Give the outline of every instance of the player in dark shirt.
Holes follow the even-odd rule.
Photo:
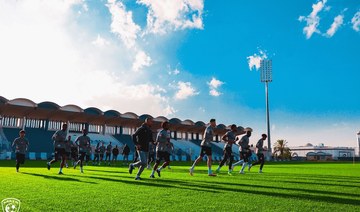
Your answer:
[[[103,160],[104,155],[105,151],[106,147],[105,149],[104,143],[103,141],[100,147],[99,146],[99,150],[100,162],[97,164],[101,165],[101,163]]]
[[[126,143],[123,147],[122,156],[123,154],[123,160],[127,162],[125,163],[128,163],[128,158],[130,153],[130,149],[128,145]]]
[[[119,149],[117,145],[112,149],[112,152],[113,156],[112,161],[113,165],[116,165],[117,159],[119,153]]]
[[[154,142],[153,140],[153,136],[151,128],[153,122],[152,118],[146,118],[145,122],[139,127],[133,135],[133,141],[136,147],[138,153],[139,159],[140,160],[136,162],[129,165],[129,173],[132,174],[134,167],[138,167],[139,169],[135,178],[135,180],[141,180],[140,176],[144,169],[146,168],[149,148],[149,144],[150,142]]]
[[[112,142],[111,142],[107,145],[106,149],[105,160],[105,164],[107,160],[108,164],[109,166],[110,164],[112,149]]]
[[[29,144],[29,142],[25,136],[25,130],[21,130],[19,133],[19,137],[15,139],[12,145],[13,148],[15,148],[16,158],[16,172],[20,172],[19,171],[20,164],[24,164],[25,162],[25,153],[27,152]]]

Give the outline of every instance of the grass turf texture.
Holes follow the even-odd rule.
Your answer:
[[[21,211],[359,211],[360,205],[360,164],[344,163],[271,163],[265,165],[263,174],[258,173],[259,166],[253,167],[251,171],[243,175],[237,174],[240,167],[236,167],[233,176],[227,176],[227,167],[223,167],[221,173],[216,177],[208,177],[205,164],[199,164],[195,169],[194,177],[188,174],[190,163],[173,163],[171,170],[167,169],[163,170],[160,179],[155,172],[156,179],[149,179],[150,171],[146,169],[142,175],[143,181],[134,181],[136,170],[130,175],[127,167],[89,166],[84,167],[84,174],[80,174],[79,169],[63,168],[64,175],[58,175],[58,166],[53,166],[49,172],[44,161],[29,161],[21,168],[19,173],[15,172],[14,161],[0,161],[0,201],[6,198],[18,198],[21,202]],[[218,166],[214,163],[213,170]]]

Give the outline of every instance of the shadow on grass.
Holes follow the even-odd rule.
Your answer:
[[[89,169],[85,167],[84,171],[97,172],[113,173],[115,174],[126,173],[127,173],[126,171],[122,171],[108,170],[103,170],[91,169],[91,168]]]
[[[201,189],[201,185],[200,188],[196,185],[189,185],[189,184],[178,181],[178,184],[174,184],[170,183],[168,184],[161,181],[157,181],[153,179],[142,177],[142,180],[138,181],[134,180],[134,176],[122,176],[116,179],[107,177],[93,176],[87,176],[83,175],[79,177],[81,177],[100,180],[122,183],[138,186],[147,186],[154,187],[182,189],[187,190],[207,192],[213,193],[217,193],[221,192],[217,190],[209,187],[205,187]],[[126,179],[128,180],[124,180],[124,178]],[[178,186],[181,185],[183,186]]]
[[[81,181],[81,180],[65,176],[59,176],[45,175],[41,174],[33,173],[22,172],[22,174],[35,176],[38,177],[42,177],[46,179],[50,179],[64,181],[69,181],[85,183],[92,184],[99,184],[95,182],[91,182]]]
[[[186,184],[194,184],[191,186],[195,186],[203,188],[211,188],[215,190],[228,191],[260,195],[273,196],[285,198],[294,198],[308,200],[312,200],[324,202],[329,203],[348,204],[355,205],[360,205],[360,201],[355,199],[349,199],[349,197],[357,197],[356,195],[350,194],[346,194],[338,192],[324,191],[313,190],[309,189],[289,188],[282,188],[271,186],[256,185],[243,183],[235,183],[217,182],[217,183],[205,181],[192,180],[191,183],[187,182]],[[255,188],[266,189],[273,189],[287,191],[287,190],[291,191],[300,192],[307,192],[305,193],[299,193],[295,194],[291,193],[271,192],[267,191],[260,191],[254,190]],[[163,179],[162,181],[168,182],[174,184],[176,183],[183,184],[185,183],[183,181]],[[234,186],[232,187],[224,187],[219,185]],[[340,197],[328,196],[330,195],[335,195]]]
[[[333,183],[342,183],[341,186],[348,186],[344,184],[351,184],[350,187],[359,187],[360,189],[360,177],[342,176],[325,175],[305,174],[294,174],[278,173],[280,174],[274,173],[267,173],[266,175],[273,178],[282,179],[289,179],[296,178],[297,180],[301,179],[308,180],[317,180],[315,181],[320,182],[322,183],[317,183],[317,185],[321,184],[322,185],[326,185],[335,186],[337,185]],[[352,185],[355,184],[359,184],[359,186],[357,185]],[[327,184],[323,182],[328,182],[328,184]]]

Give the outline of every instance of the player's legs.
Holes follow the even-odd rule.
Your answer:
[[[155,163],[152,170],[150,177],[152,178],[156,178],[154,176],[155,171],[157,170],[158,166],[160,163],[162,159],[162,155],[161,152],[157,152],[157,157],[155,161]],[[148,165],[149,167],[149,164]]]
[[[244,174],[244,170],[245,168],[248,164],[248,156],[247,152],[241,152],[243,157],[244,163],[243,162],[242,167],[239,173]]]
[[[65,166],[66,160],[66,154],[64,149],[62,150],[61,151],[61,162],[59,172],[59,174],[63,174],[62,171],[63,167]]]
[[[224,154],[223,153],[223,158],[220,163],[217,169],[216,170],[217,173],[219,173],[221,168],[225,163],[228,159],[229,158],[227,152],[226,148],[223,152]]]
[[[237,162],[232,164],[232,168],[231,169],[233,170],[235,166],[242,165],[244,162],[244,158],[242,152],[239,152],[240,160]]]
[[[141,180],[140,179],[141,174],[145,168],[147,164],[148,152],[140,151],[138,151],[138,159],[140,160],[135,163],[130,164],[129,169],[129,171],[131,174],[133,167],[138,167],[139,169],[138,171],[135,179],[137,180]]]
[[[260,163],[260,168],[259,172],[262,172],[263,167],[265,162],[265,158],[263,153],[259,154],[258,155]]]
[[[193,175],[193,172],[195,167],[202,159],[204,155],[204,154],[201,153],[200,155],[194,162],[190,169],[189,168],[190,175]]]
[[[26,154],[16,153],[16,172],[20,171],[19,170],[20,164],[24,164],[25,160],[25,155]]]

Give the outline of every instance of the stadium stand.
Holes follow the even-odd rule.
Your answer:
[[[93,149],[100,140],[106,145],[111,141],[113,146],[117,145],[121,147],[126,143],[131,149],[130,159],[134,152],[134,145],[132,141],[132,134],[136,128],[140,126],[146,118],[150,117],[154,119],[154,123],[152,127],[155,135],[157,129],[160,129],[161,122],[165,121],[169,121],[172,141],[174,145],[175,150],[171,158],[178,161],[193,160],[200,154],[200,142],[206,125],[203,121],[194,122],[190,120],[186,120],[182,121],[177,118],[168,119],[162,116],[156,117],[146,114],[138,116],[134,113],[129,112],[122,114],[114,110],[109,110],[104,112],[97,108],[92,107],[83,109],[75,105],[69,105],[61,106],[52,102],[42,102],[37,104],[29,99],[21,98],[10,100],[0,96],[0,159],[12,159],[14,155],[10,147],[13,140],[18,136],[21,129],[26,129],[26,136],[30,142],[27,158],[47,160],[53,152],[53,143],[51,138],[55,131],[60,129],[63,123],[68,123],[72,141],[81,134],[82,129],[88,129]],[[223,143],[213,143],[213,156],[215,160],[220,160],[222,156]],[[227,127],[223,124],[219,124],[214,131],[217,139],[227,131]],[[244,134],[243,128],[240,126],[239,134]],[[232,148],[237,154],[237,146]]]

